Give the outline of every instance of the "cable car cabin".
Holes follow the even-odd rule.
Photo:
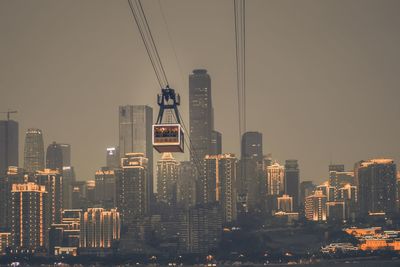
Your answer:
[[[184,152],[184,133],[182,128],[180,124],[154,124],[153,127],[153,146],[159,153],[168,152]]]

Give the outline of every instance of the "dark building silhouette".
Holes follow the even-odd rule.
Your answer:
[[[247,132],[243,134],[241,144],[241,158],[244,159],[255,159],[258,161],[262,161],[263,159],[263,152],[262,133],[258,132]]]
[[[31,128],[27,130],[25,138],[24,157],[24,167],[25,171],[30,172],[34,172],[39,170],[43,170],[45,166],[44,161],[44,148],[43,135],[41,129]]]
[[[189,77],[189,117],[190,125],[191,147],[192,152],[191,155],[191,161],[197,161],[200,165],[206,154],[210,154],[211,141],[211,137],[213,129],[213,114],[211,90],[211,79],[206,69],[195,69]]]
[[[46,167],[47,169],[58,170],[61,172],[63,169],[63,155],[61,145],[55,142],[54,142],[48,146],[46,156]]]
[[[116,179],[114,169],[109,169],[108,167],[104,167],[100,169],[102,170],[97,170],[95,174],[95,202],[100,204],[104,208],[115,208],[115,187]]]
[[[120,155],[119,148],[117,147],[110,147],[106,149],[106,167],[113,169],[119,168],[120,162]]]
[[[299,205],[299,190],[300,176],[300,172],[297,160],[286,160],[285,163],[285,193],[290,196],[292,197],[293,203],[293,210],[297,212]]]
[[[361,216],[365,216],[369,213],[384,212],[389,214],[395,212],[396,208],[396,197],[397,191],[396,174],[396,165],[392,159],[373,159],[371,160],[358,162],[355,166],[355,175],[358,188],[358,193],[359,211]]]
[[[196,183],[193,174],[193,169],[194,167],[192,162],[188,161],[181,161],[179,167],[179,173],[177,183],[177,198],[178,206],[184,209],[187,209],[192,206],[196,204]]]
[[[63,166],[71,166],[71,145],[69,144],[60,144],[62,152]]]
[[[329,167],[329,172],[333,171],[338,172],[344,172],[345,166],[342,164],[330,164]]]
[[[313,194],[314,190],[316,189],[316,185],[311,181],[302,181],[300,184],[300,206],[304,208],[305,201],[306,197],[307,197]]]
[[[6,173],[9,166],[18,166],[18,135],[19,131],[18,130],[18,122],[11,120],[2,120],[0,123],[0,177]]]

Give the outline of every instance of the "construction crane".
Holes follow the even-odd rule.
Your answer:
[[[15,110],[7,110],[9,111],[0,112],[0,113],[7,114],[7,119],[9,122],[10,118],[10,114],[14,114],[19,112]]]

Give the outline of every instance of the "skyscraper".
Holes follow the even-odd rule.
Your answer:
[[[318,190],[316,190],[313,194],[307,197],[306,196],[305,205],[305,215],[307,220],[314,221],[326,221],[327,217],[327,206],[326,208],[327,199],[326,195],[324,195],[322,191]]]
[[[211,140],[211,134],[214,126],[213,119],[213,113],[211,89],[211,79],[206,69],[195,69],[192,74],[189,75],[189,117],[190,125],[191,147],[192,152],[191,155],[191,162],[195,161],[199,165],[203,160],[206,154],[210,154]]]
[[[96,171],[95,176],[95,201],[102,204],[104,208],[110,208],[115,207],[115,188],[116,180],[115,173],[114,169],[110,169],[106,167],[104,167],[100,170]]]
[[[187,209],[192,206],[196,204],[196,183],[193,174],[193,163],[189,161],[181,161],[179,167],[179,172],[177,184],[177,201],[180,207]]]
[[[117,147],[110,147],[106,149],[106,166],[111,169],[119,168],[120,163],[120,159],[119,148]]]
[[[6,173],[9,166],[19,166],[18,161],[18,122],[11,120],[1,120],[0,123],[0,178]]]
[[[290,196],[285,194],[280,197],[277,198],[277,203],[278,209],[279,211],[288,212],[293,212],[293,198]]]
[[[30,172],[34,172],[38,170],[43,170],[45,166],[44,163],[44,148],[43,135],[41,129],[31,128],[26,131],[24,154],[24,167],[25,171]]]
[[[61,145],[55,142],[54,142],[48,146],[46,156],[46,167],[47,169],[58,170],[62,173],[63,167],[63,154]]]
[[[330,186],[334,187],[335,193],[335,200],[339,200],[339,189],[343,187],[344,185],[349,184],[353,185],[355,184],[354,179],[354,172],[334,171],[330,171],[329,174],[329,182]]]
[[[300,175],[300,171],[299,169],[297,160],[286,160],[285,165],[285,193],[293,198],[293,210],[297,211],[299,206],[299,191]]]
[[[222,135],[220,132],[213,130],[211,133],[211,140],[210,155],[215,155],[222,154]]]
[[[45,186],[41,186],[34,183],[27,183],[23,184],[13,184],[11,193],[12,209],[11,237],[13,246],[16,251],[35,252],[37,249],[45,247],[45,200],[44,198],[46,194]]]
[[[314,191],[316,187],[313,183],[312,181],[302,181],[300,184],[300,206],[303,207],[304,207],[305,200],[307,196],[311,195]]]
[[[71,166],[71,145],[69,144],[60,144],[61,149],[62,153],[63,166]]]
[[[277,162],[276,162],[266,168],[267,174],[267,195],[273,195],[277,196],[282,195],[285,191],[285,167],[281,165]]]
[[[255,159],[258,161],[262,161],[263,159],[263,152],[262,133],[258,132],[247,132],[243,134],[241,144],[241,158],[243,159],[247,159],[252,158],[250,159]]]
[[[204,160],[205,168],[205,172],[202,184],[203,193],[201,197],[202,199],[201,203],[209,203],[218,202],[221,207],[224,222],[230,222],[235,221],[237,216],[236,211],[236,196],[237,158],[232,154],[221,154],[219,155],[206,155]]]
[[[149,212],[149,200],[150,200],[147,187],[148,187],[147,171],[148,167],[148,160],[143,153],[127,153],[121,161],[122,163],[122,169],[116,171],[116,193],[117,207],[121,214],[121,220],[124,225],[131,226],[135,221],[139,220]]]
[[[148,160],[147,167],[147,180],[148,178],[147,187],[148,193],[152,199],[153,191],[153,158],[152,135],[153,111],[151,107],[144,105],[127,105],[119,107],[119,146],[120,158],[124,158],[127,153],[143,153]]]
[[[358,188],[358,193],[359,209],[361,216],[365,216],[370,212],[374,213],[379,212],[393,213],[396,209],[396,197],[397,191],[396,174],[396,165],[392,159],[370,159],[372,160],[358,162],[355,167],[356,181]]]
[[[179,172],[179,164],[173,157],[171,153],[163,153],[162,157],[157,163],[157,195],[158,201],[163,202],[171,206],[175,206],[177,201],[177,183]]]
[[[80,247],[85,248],[109,248],[112,246],[112,242],[120,238],[120,214],[116,209],[112,209],[108,211],[101,208],[88,208],[88,210],[84,212],[81,221],[80,227],[81,231],[80,238]]]

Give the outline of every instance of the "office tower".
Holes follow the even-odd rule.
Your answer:
[[[27,130],[25,138],[24,157],[24,167],[25,171],[33,173],[38,170],[43,170],[45,166],[44,165],[44,148],[43,135],[41,129],[31,128]]]
[[[19,166],[18,161],[18,137],[19,133],[18,128],[18,122],[11,120],[1,120],[0,123],[0,178],[6,173],[9,166]]]
[[[344,186],[344,185],[349,184],[353,185],[355,184],[354,177],[354,172],[348,172],[330,171],[329,174],[329,182],[330,186],[334,187],[335,193],[335,200],[339,200],[339,194],[338,190]]]
[[[5,255],[6,253],[6,249],[11,246],[11,233],[9,232],[0,232],[0,256]]]
[[[358,198],[358,190],[356,186],[349,184],[347,184],[338,190],[339,194],[338,193],[338,198],[340,201],[344,201],[345,205],[346,213],[346,218],[351,218],[349,219],[355,220],[357,208]]]
[[[262,133],[258,132],[245,132],[242,137],[241,144],[241,157],[242,159],[247,158],[255,159],[258,161],[263,161]]]
[[[332,171],[339,172],[344,172],[345,166],[342,164],[330,164],[328,168],[330,173]]]
[[[84,196],[86,200],[86,203],[88,207],[92,207],[94,206],[96,201],[95,196],[96,183],[95,180],[89,180],[85,182],[84,191],[85,192]]]
[[[329,221],[342,222],[346,220],[347,219],[346,214],[346,206],[344,201],[334,201],[330,202],[326,202],[327,218]]]
[[[75,256],[76,250],[80,245],[80,222],[82,214],[82,210],[78,209],[69,209],[67,210],[63,210],[62,215],[62,220],[60,224],[52,224],[50,229],[49,236],[49,253],[52,255],[59,255],[63,251],[68,251],[68,255]]]
[[[45,191],[46,189],[47,194],[45,199],[47,203],[46,211],[46,229],[49,229],[51,224],[59,223],[61,222],[62,206],[62,176],[58,170],[45,169],[42,171],[35,171],[35,181],[39,186],[45,186]]]
[[[395,212],[397,187],[396,178],[396,165],[392,159],[372,159],[370,160],[358,162],[355,167],[356,184],[358,185],[358,198],[361,217],[370,213],[382,212],[389,213]]]
[[[59,144],[61,148],[62,154],[62,158],[64,168],[66,166],[71,166],[71,145],[69,144]]]
[[[215,155],[222,154],[222,135],[220,132],[213,130],[211,133],[211,142],[210,153],[211,155]]]
[[[12,209],[11,236],[13,247],[16,251],[34,252],[38,249],[44,247],[45,243],[45,199],[46,191],[45,186],[41,186],[34,183],[27,183],[23,184],[13,184],[11,193]]]
[[[326,218],[327,213],[326,208],[327,197],[324,195],[322,191],[318,190],[317,190],[311,195],[306,197],[305,204],[305,215],[307,220],[314,221],[326,221],[327,216]]]
[[[281,195],[285,192],[285,167],[276,162],[266,168],[267,176],[267,195],[272,195],[276,196]]]
[[[280,197],[277,198],[278,209],[279,211],[288,212],[293,212],[293,198],[290,196],[285,194]]]
[[[285,193],[293,198],[293,210],[297,211],[299,206],[299,192],[300,172],[297,160],[286,160],[285,163]]]
[[[325,196],[327,197],[327,201],[335,201],[335,188],[328,183],[330,182],[327,181],[320,185],[316,186],[316,190],[318,190],[322,191]]]
[[[223,222],[230,222],[235,221],[237,216],[236,211],[236,192],[237,160],[234,154],[223,154],[219,155],[206,155],[204,160],[205,168],[205,173],[201,183],[203,191],[201,203],[211,203],[218,202],[222,208]]]
[[[19,184],[23,183],[27,180],[24,176],[24,171],[22,168],[14,167],[9,166],[5,176],[0,179],[0,229],[4,229],[9,231],[11,227],[11,217],[12,212],[11,207],[11,192],[13,184]]]
[[[118,210],[121,214],[121,220],[124,225],[131,226],[135,221],[139,220],[149,212],[149,201],[150,199],[147,188],[148,184],[147,181],[148,171],[148,160],[143,153],[127,153],[124,158],[121,159],[122,169],[116,171],[116,202]]]
[[[119,148],[117,147],[110,147],[106,149],[106,167],[109,167],[107,168],[112,169],[119,168],[120,164],[120,155]]]
[[[213,117],[212,97],[211,92],[211,79],[206,69],[195,69],[189,76],[189,120],[190,124],[191,148],[192,151],[191,156],[191,161],[200,165],[206,155],[210,154],[211,138],[211,133],[214,128]]]
[[[316,187],[313,183],[312,181],[304,181],[300,183],[300,202],[301,206],[304,206],[305,201],[306,197],[312,194],[313,194],[314,191]]]
[[[46,156],[46,168],[49,169],[58,170],[62,173],[63,165],[63,156],[62,149],[61,145],[56,143],[57,142],[54,142],[48,146]]]
[[[75,174],[74,167],[70,166],[63,166],[62,172],[63,182],[63,207],[64,209],[68,209],[72,208],[72,194],[73,184],[76,180]]]
[[[196,183],[194,178],[193,171],[194,165],[189,161],[181,161],[179,167],[179,172],[177,184],[177,199],[178,205],[184,209],[187,209],[192,206],[196,204]]]
[[[157,195],[158,201],[163,202],[171,206],[175,206],[177,201],[177,184],[179,168],[179,164],[173,157],[171,153],[163,153],[162,157],[157,163]]]
[[[124,158],[127,153],[143,153],[148,160],[147,167],[147,179],[148,179],[146,187],[151,200],[153,197],[153,187],[154,183],[153,178],[153,158],[152,135],[153,114],[153,110],[151,107],[143,105],[127,105],[119,107],[119,148],[120,158]]]
[[[108,211],[101,208],[88,208],[87,212],[84,212],[82,217],[80,226],[81,231],[80,238],[80,247],[85,248],[111,248],[113,241],[120,239],[120,215],[115,208]]]
[[[96,171],[95,176],[95,199],[96,203],[101,203],[104,208],[111,208],[115,207],[115,190],[116,178],[114,170],[104,166],[101,170]]]

